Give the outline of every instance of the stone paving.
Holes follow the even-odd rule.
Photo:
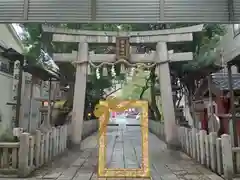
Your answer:
[[[171,151],[166,148],[166,144],[162,141],[158,139],[155,135],[149,133],[149,152],[151,172],[152,180],[222,180],[222,178],[218,176],[214,173],[195,162],[188,157],[183,153],[177,151]],[[82,143],[81,149],[70,150],[50,164],[35,172],[32,176],[33,177],[25,178],[25,180],[36,180],[40,179],[57,180],[96,180],[97,178],[97,141],[97,133],[85,139]],[[124,143],[128,143],[128,145],[124,147],[123,152],[127,153],[127,156],[135,154],[132,158],[130,164],[134,165],[133,161],[138,162],[139,160],[138,154],[140,154],[139,149],[140,143],[138,142],[139,138],[135,133],[129,133],[133,130],[130,127],[130,130],[127,130],[127,136],[132,135],[129,142],[129,140]],[[112,143],[116,143],[116,142],[109,140],[108,150],[111,146],[113,152],[114,150]],[[116,140],[122,134],[119,134],[115,137],[112,138]],[[12,180],[9,178],[4,178],[7,180]],[[128,165],[129,161],[125,161]],[[119,138],[125,138],[123,136]],[[134,151],[131,150],[132,147]],[[121,163],[118,165],[121,166]]]
[[[111,126],[107,128],[107,143],[108,141],[107,150],[107,160],[106,167],[109,168],[140,168],[141,162],[141,154],[142,156],[141,147],[141,131],[140,126],[128,126],[123,128],[115,126]]]

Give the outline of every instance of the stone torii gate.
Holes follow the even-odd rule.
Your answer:
[[[53,54],[53,60],[61,62],[74,62],[76,65],[76,79],[74,93],[73,111],[74,115],[72,118],[72,134],[71,139],[74,144],[80,144],[82,131],[84,109],[86,85],[87,78],[88,64],[99,63],[117,63],[118,61],[130,65],[137,65],[137,63],[149,64],[152,67],[157,64],[157,73],[159,77],[162,102],[162,106],[164,121],[166,143],[171,147],[177,145],[177,139],[175,114],[173,101],[169,65],[170,62],[183,61],[188,61],[193,59],[193,55],[192,52],[185,52],[175,53],[167,50],[167,43],[183,42],[192,41],[193,37],[192,33],[202,31],[204,25],[197,25],[183,28],[150,31],[128,32],[89,31],[81,30],[73,30],[61,28],[55,28],[47,26],[43,26],[43,31],[53,33],[53,42],[61,42],[78,43],[78,51],[67,54]],[[116,44],[117,50],[117,54],[97,54],[89,53],[89,44]],[[146,54],[130,53],[130,47],[140,43],[143,44],[156,44],[156,51]]]

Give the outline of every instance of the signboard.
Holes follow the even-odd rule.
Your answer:
[[[116,58],[117,60],[122,59],[128,60],[130,56],[129,51],[130,51],[130,47],[129,38],[127,37],[117,37],[116,42]]]

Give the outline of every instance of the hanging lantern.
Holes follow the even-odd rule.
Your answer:
[[[136,43],[140,43],[140,37],[138,35],[136,38]]]
[[[160,69],[159,65],[156,65],[155,70],[155,74],[158,75],[159,73],[159,67]]]
[[[108,76],[108,71],[107,66],[104,66],[103,69],[103,75],[104,77]]]
[[[129,76],[133,76],[135,71],[135,68],[131,68],[129,74]]]
[[[91,75],[91,66],[92,65],[88,64],[88,67],[87,71],[88,75]]]
[[[121,74],[125,74],[126,73],[126,69],[124,64],[121,64],[120,71]]]
[[[114,78],[116,75],[114,65],[112,65],[111,72],[111,74]]]
[[[100,79],[100,75],[99,68],[97,68],[96,71],[96,78],[99,79]]]

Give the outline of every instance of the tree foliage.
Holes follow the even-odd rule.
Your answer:
[[[187,73],[189,71],[197,71],[197,69],[204,67],[206,67],[215,63],[216,63],[218,57],[215,49],[216,49],[221,37],[225,34],[225,30],[224,26],[215,24],[216,25],[205,25],[203,30],[194,40],[195,49],[194,56],[194,60],[182,66],[182,69],[181,69],[183,73]]]
[[[196,73],[202,68],[210,66],[216,63],[217,57],[215,50],[215,48],[220,38],[225,32],[224,27],[216,24],[205,24],[202,32],[196,33],[194,35],[193,41],[194,42],[178,46],[173,46],[174,52],[191,51],[194,53],[194,60],[186,63],[175,63],[171,64],[171,72],[174,74],[173,81],[181,80],[189,90],[189,84],[185,81],[189,81],[189,77],[195,77],[187,74]],[[163,29],[184,27],[194,25],[192,24],[98,24],[76,23],[69,23],[67,24],[51,24],[51,26],[68,28],[73,29],[92,30],[115,31],[123,30],[124,31],[137,31],[156,30]],[[123,89],[124,94],[123,98],[142,98],[150,100],[155,96],[153,89],[148,89],[156,84],[148,84],[152,81],[149,80],[150,72],[146,73],[139,69],[138,75],[134,81],[128,83]],[[23,24],[23,26],[28,33],[25,37],[24,42],[29,48],[28,55],[33,59],[37,57],[44,42],[44,35],[41,29],[41,24],[33,23],[28,24]],[[97,79],[94,72],[89,78],[87,89],[86,103],[87,107],[91,102],[99,100],[101,97],[103,90],[111,86],[111,78],[103,78]],[[49,42],[48,47],[49,53],[57,52],[58,53],[69,53],[73,50],[77,50],[77,43],[53,43]],[[61,73],[65,75],[68,82],[69,81],[74,82],[75,73],[74,67],[70,64],[59,64]],[[107,46],[90,46],[90,50],[94,50],[97,53],[104,53],[108,47]],[[141,43],[138,48],[138,52],[145,52],[149,50],[154,50],[155,46],[142,45]],[[119,71],[119,67],[117,67],[117,71]],[[195,84],[191,82],[190,85]]]
[[[151,101],[149,87],[150,87],[149,76],[149,71],[144,71],[144,69],[140,68],[136,68],[134,71],[134,72],[133,76],[129,75],[127,78],[127,81],[122,90],[122,94],[121,98],[126,99],[144,99],[150,101]]]
[[[126,78],[128,79],[128,80],[124,87],[123,87],[121,95],[122,95],[121,98],[126,99],[135,99],[147,100],[149,103],[151,118],[155,120],[161,120],[161,112],[158,110],[161,109],[161,104],[157,104],[156,99],[156,83],[157,77],[155,74],[155,68],[154,68],[150,70],[143,70],[145,69],[141,67],[137,67],[139,68],[136,68],[133,75]]]

